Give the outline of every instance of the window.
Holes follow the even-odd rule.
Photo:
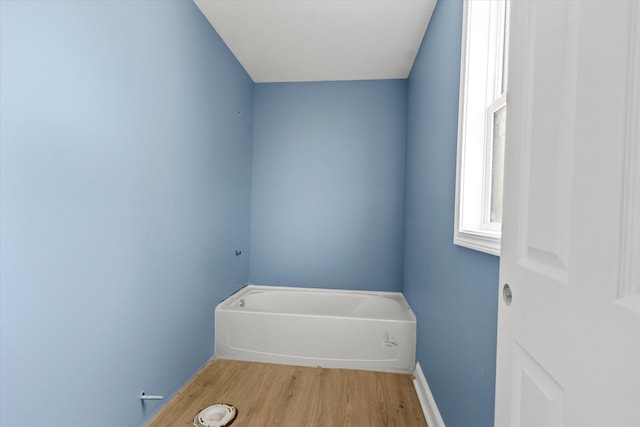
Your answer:
[[[506,59],[508,26],[507,0],[465,0],[464,7],[461,68],[456,195],[456,212],[454,236],[455,244],[497,255],[500,253],[504,151],[505,145],[507,63]]]

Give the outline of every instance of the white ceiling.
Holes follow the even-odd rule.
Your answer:
[[[391,79],[408,77],[434,7],[437,0],[193,0],[197,5],[251,77],[255,83],[274,82]]]

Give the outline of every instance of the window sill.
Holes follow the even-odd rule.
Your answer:
[[[454,244],[500,257],[501,238],[499,233],[495,233],[465,230],[467,231],[457,231],[454,235]]]

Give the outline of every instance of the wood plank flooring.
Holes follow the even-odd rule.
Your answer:
[[[196,414],[201,410],[215,403],[226,403],[234,406],[239,410],[232,427],[271,427],[275,426],[298,427],[427,427],[412,381],[413,375],[353,370],[303,367],[216,359],[207,364],[151,421],[147,427],[191,427]]]

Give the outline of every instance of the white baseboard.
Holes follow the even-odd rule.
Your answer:
[[[445,427],[445,425],[429,387],[426,380],[419,363],[417,363],[414,373],[414,380],[413,382],[424,414],[428,425],[428,427]]]

